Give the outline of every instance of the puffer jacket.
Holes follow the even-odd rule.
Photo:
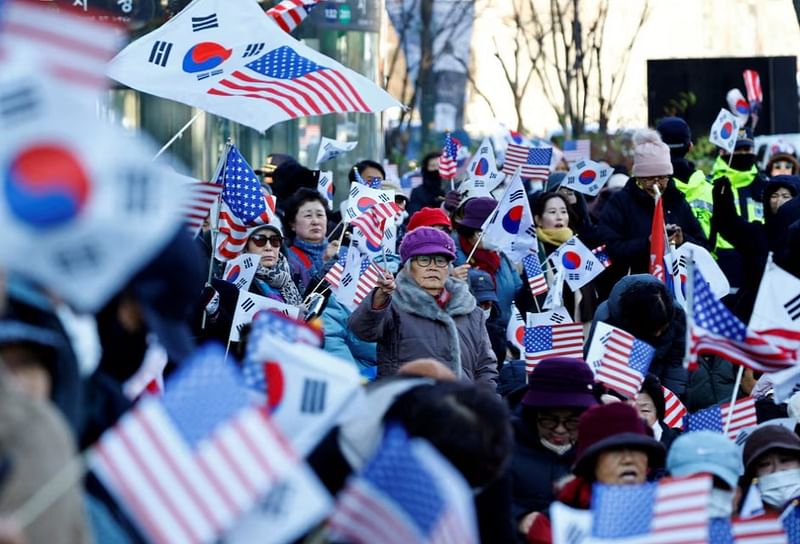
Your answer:
[[[435,299],[415,283],[406,270],[401,270],[396,279],[397,287],[389,302],[383,308],[373,309],[374,291],[357,307],[348,320],[349,326],[358,337],[365,341],[377,343],[378,378],[395,375],[402,364],[421,358],[433,358],[445,364],[462,380],[488,384],[495,388],[497,379],[497,365],[484,322],[485,318],[465,282],[448,278],[445,286],[451,297],[444,309],[440,308]]]
[[[332,296],[328,300],[325,309],[322,314],[324,333],[324,350],[332,355],[351,362],[357,367],[361,375],[370,378],[375,376],[376,352],[376,346],[374,342],[367,342],[357,337],[347,325],[348,319],[352,313]]]

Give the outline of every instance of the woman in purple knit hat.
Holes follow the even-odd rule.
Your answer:
[[[483,311],[477,306],[467,283],[450,277],[450,271],[455,255],[455,242],[445,233],[430,227],[420,227],[406,234],[399,249],[402,267],[396,279],[386,272],[385,277],[349,318],[349,325],[355,334],[363,340],[377,343],[378,378],[394,375],[403,364],[421,358],[433,358],[447,365],[459,379],[488,384],[495,388],[497,375],[497,366],[486,329]]]

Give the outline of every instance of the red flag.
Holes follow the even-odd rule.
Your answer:
[[[662,199],[659,196],[656,201],[651,231],[650,242],[650,256],[649,273],[666,284],[666,264],[664,259],[667,241]]]

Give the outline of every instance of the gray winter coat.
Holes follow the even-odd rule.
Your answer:
[[[396,278],[397,288],[390,301],[384,308],[375,310],[372,306],[374,291],[359,305],[349,318],[349,326],[357,336],[366,341],[377,342],[378,377],[395,375],[402,364],[420,358],[433,358],[449,366],[460,379],[489,384],[496,387],[497,367],[484,322],[484,315],[472,296],[466,283],[449,278],[445,286],[451,297],[445,309],[440,308],[434,298],[420,287],[405,271],[401,271]]]

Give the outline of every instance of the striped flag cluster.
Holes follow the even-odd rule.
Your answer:
[[[513,143],[509,143],[506,150],[504,163],[502,168],[502,172],[508,175],[513,175],[518,167],[521,169],[520,177],[534,181],[545,181],[549,175],[552,152],[552,148],[546,147],[530,147]]]
[[[587,139],[581,139],[577,140],[565,140],[562,149],[564,154],[564,158],[570,166],[578,162],[578,161],[591,158],[591,142]]]
[[[451,180],[456,176],[457,166],[458,145],[457,140],[451,137],[449,132],[445,136],[444,146],[438,162],[438,167],[440,176],[442,179]]]
[[[697,357],[703,353],[712,353],[734,363],[762,372],[774,372],[794,365],[797,357],[797,350],[781,349],[774,346],[750,330],[716,298],[696,266],[690,279],[693,283],[693,303],[689,311],[689,321],[691,328],[687,359],[691,370],[696,365]]]
[[[531,292],[534,297],[547,292],[548,288],[546,281],[537,252],[531,252],[522,259],[523,266]]]
[[[334,289],[339,287],[347,259],[349,248],[344,246],[340,248],[336,262],[333,264],[324,277],[324,280]]]
[[[583,348],[584,344],[583,327],[582,323],[565,323],[563,324],[530,327],[526,327],[523,340],[525,351],[526,372],[531,373],[541,360],[552,357],[570,357],[583,358]]]
[[[605,243],[604,244],[592,250],[593,255],[600,261],[604,268],[608,268],[612,263],[612,262],[607,252]]]
[[[605,352],[600,365],[596,373],[596,380],[628,398],[635,398],[639,391],[650,366],[655,351],[653,347],[625,331],[615,327],[610,331],[605,347]]]
[[[770,515],[763,515],[761,516],[746,518],[733,518],[731,521],[731,534],[734,544],[789,544],[788,536],[781,521],[778,517]]]
[[[313,8],[317,6],[320,0],[283,0],[277,5],[267,10],[266,14],[273,19],[284,32],[289,33],[295,29],[307,16]]]
[[[126,508],[152,542],[212,542],[261,499],[270,487],[296,467],[299,461],[270,421],[262,408],[251,403],[241,375],[233,364],[226,362],[224,350],[216,346],[209,346],[198,352],[171,375],[163,398],[145,397],[104,434],[90,453],[90,467]]]
[[[432,544],[475,544],[479,543],[471,494],[462,476],[428,443],[421,439],[410,439],[402,428],[391,425],[385,434],[380,448],[361,473],[352,479],[340,494],[334,511],[329,521],[333,541],[357,544],[371,544],[379,542],[389,544],[421,543]]]
[[[194,237],[198,232],[208,216],[212,207],[219,197],[223,190],[223,186],[219,184],[208,182],[196,182],[185,185],[188,193],[184,201],[182,212],[187,229]]]
[[[632,541],[656,544],[695,544],[709,541],[709,515],[708,506],[713,481],[709,474],[684,478],[665,478],[658,481],[635,485],[617,485],[595,484],[592,491],[591,509],[593,517],[591,536],[609,541]]]
[[[725,424],[732,410],[731,421],[727,436],[734,441],[739,432],[744,429],[757,424],[757,419],[754,401],[753,397],[746,397],[735,402],[718,405],[687,415],[684,420],[685,431],[708,430],[723,433]]]
[[[384,276],[381,270],[369,257],[364,256],[361,262],[360,267],[359,274],[356,285],[356,289],[354,298],[354,302],[357,306],[366,298],[377,285],[379,280]]]
[[[387,218],[381,217],[376,213],[375,206],[374,206],[351,221],[352,228],[357,229],[356,236],[365,242],[360,248],[371,254],[379,253],[381,251]]]
[[[760,103],[763,102],[763,95],[759,75],[757,71],[748,69],[743,72],[743,77],[748,101],[752,104],[754,102]]]
[[[664,392],[665,409],[664,423],[671,428],[683,428],[683,419],[688,412],[687,408],[673,392],[667,388],[662,386],[663,394]]]

